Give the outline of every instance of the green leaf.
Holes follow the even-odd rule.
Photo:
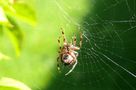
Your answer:
[[[36,24],[36,18],[35,13],[33,9],[28,6],[30,5],[28,5],[24,2],[10,1],[3,1],[2,4],[2,6],[5,12],[6,16],[11,16],[15,18],[16,20],[20,20],[25,22],[26,23],[31,24],[29,25],[35,26]]]
[[[11,27],[12,26],[8,20],[2,7],[0,5],[0,25],[3,25],[9,27],[10,26]]]
[[[30,24],[30,25],[35,26],[36,24],[36,17],[34,12],[27,4],[21,3],[16,3],[14,4],[13,5],[14,10],[15,8],[15,12],[16,13],[12,12],[12,16],[18,17],[17,18],[17,19],[21,19],[20,20]]]
[[[4,32],[9,38],[9,39],[11,42],[14,48],[15,48],[16,54],[18,57],[20,55],[21,45],[22,47],[23,36],[22,32],[17,24],[12,17],[8,16],[8,20],[10,21],[13,26],[14,27],[7,27],[9,28],[5,27],[3,31],[4,31]]]
[[[9,29],[7,28],[4,32],[7,34],[11,42],[15,49],[17,56],[20,56],[20,53],[22,41],[22,35],[18,35],[21,34],[19,29],[17,30]]]
[[[0,90],[32,90],[30,88],[23,83],[11,78],[4,77],[0,79]]]
[[[21,32],[20,29],[16,28],[5,28],[5,30],[4,31],[9,38],[12,44],[15,49],[17,57],[18,56],[20,56],[20,53],[22,42],[23,37]]]

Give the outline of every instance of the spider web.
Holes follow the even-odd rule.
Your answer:
[[[52,75],[55,81],[53,84],[53,87],[49,87],[49,90],[76,90],[77,88],[80,90],[103,90],[101,89],[108,90],[135,90],[136,88],[136,56],[135,57],[136,51],[136,42],[135,44],[136,38],[135,39],[136,31],[135,33],[136,27],[136,0],[91,0],[91,4],[96,8],[93,12],[93,14],[91,13],[84,17],[83,22],[79,23],[71,16],[69,14],[65,9],[65,8],[70,6],[68,3],[67,6],[60,5],[59,0],[55,1],[56,6],[60,11],[63,17],[60,17],[67,21],[67,25],[72,25],[79,28],[77,32],[83,32],[83,45],[80,51],[79,52],[78,63],[76,67],[72,73],[66,77],[65,78],[64,74],[59,76]]]

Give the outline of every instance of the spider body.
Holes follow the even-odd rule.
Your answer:
[[[79,48],[72,45],[64,45],[61,51],[62,53],[61,54],[61,58],[62,62],[66,65],[70,65],[74,64],[78,55],[78,53],[74,50],[79,50]]]
[[[67,75],[72,72],[77,64],[77,60],[78,54],[77,50],[80,50],[82,42],[82,33],[80,36],[80,46],[78,46],[80,47],[76,46],[76,37],[75,36],[71,39],[73,39],[73,44],[72,42],[70,43],[67,42],[63,31],[62,29],[63,43],[64,41],[63,46],[60,46],[60,36],[58,40],[58,41],[60,48],[59,53],[59,57],[57,58],[58,64],[57,63],[58,69],[59,70],[60,70],[59,61],[60,60],[65,66],[72,65],[72,69],[70,69],[68,73],[64,74]]]

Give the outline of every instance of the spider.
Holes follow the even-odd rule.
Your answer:
[[[58,71],[60,71],[59,59],[61,62],[61,63],[65,65],[66,66],[72,65],[72,67],[69,71],[69,72],[66,73],[65,76],[69,74],[73,71],[76,66],[78,61],[77,60],[78,54],[77,50],[80,50],[82,43],[82,38],[83,40],[82,35],[82,34],[81,32],[80,39],[79,47],[77,46],[76,45],[76,36],[72,37],[73,44],[72,42],[70,43],[67,42],[63,29],[61,27],[62,32],[63,44],[63,46],[60,45],[60,38],[59,36],[58,43],[60,48],[59,49],[59,57],[58,55],[57,60],[58,64],[57,62]]]

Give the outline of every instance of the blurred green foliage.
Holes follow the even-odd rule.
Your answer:
[[[5,51],[4,46],[3,47],[2,42],[4,40],[2,40],[4,36],[9,38],[6,38],[6,40],[10,40],[12,42],[9,44],[13,46],[16,53],[16,56],[20,56],[20,52],[22,44],[23,39],[23,35],[22,30],[21,31],[19,24],[18,26],[18,22],[20,22],[20,21],[31,25],[34,26],[35,26],[36,22],[36,18],[34,10],[29,7],[26,3],[19,0],[0,0],[0,35],[1,35],[0,39],[1,44],[1,48],[3,48],[3,51]],[[31,90],[21,86],[21,83],[17,83],[17,81],[13,81],[9,79],[6,79],[6,81],[2,79],[1,81],[0,79],[0,90]],[[3,54],[2,50],[0,50],[0,60],[9,60],[14,57],[13,56],[9,57],[11,56],[5,55]],[[5,39],[4,42],[5,44]],[[5,68],[4,70],[6,70]],[[3,77],[2,75],[1,77]]]
[[[10,78],[8,78],[4,77],[0,79],[0,90],[32,90],[24,84],[20,82]]]
[[[1,33],[4,32],[11,41],[11,42],[15,49],[17,57],[18,56],[20,55],[20,51],[23,38],[23,34],[19,26],[18,25],[17,21],[20,21],[25,22],[33,26],[35,26],[36,22],[36,17],[34,11],[24,2],[19,1],[21,0],[1,0],[0,3],[0,23]]]

